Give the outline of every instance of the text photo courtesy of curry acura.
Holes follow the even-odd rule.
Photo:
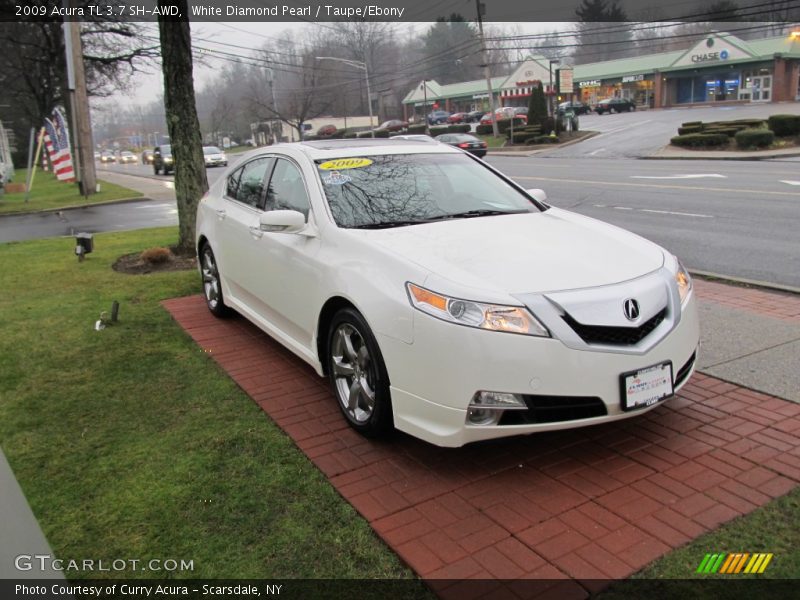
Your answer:
[[[672,397],[694,371],[699,341],[698,317],[691,278],[677,258],[657,245],[617,227],[548,205],[542,190],[526,190],[480,159],[445,144],[404,140],[360,139],[298,142],[254,150],[222,176],[198,204],[197,247],[204,294],[209,310],[219,317],[235,309],[330,380],[339,407],[352,428],[375,437],[395,428],[437,445],[455,447],[479,440],[597,424],[640,415]]]

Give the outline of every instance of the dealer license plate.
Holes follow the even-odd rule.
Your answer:
[[[621,386],[622,408],[627,411],[646,407],[656,403],[674,394],[672,371],[672,363],[669,361],[628,373],[623,373],[620,377]]]

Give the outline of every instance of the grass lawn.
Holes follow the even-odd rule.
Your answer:
[[[69,183],[59,182],[53,174],[37,168],[29,201],[25,203],[25,193],[4,194],[0,196],[0,214],[6,213],[29,212],[33,211],[81,206],[125,198],[141,197],[142,193],[104,181],[99,181],[101,188],[101,192],[89,196],[88,200],[80,195],[77,183]],[[14,183],[25,183],[27,176],[27,169],[15,169]]]
[[[63,559],[173,559],[194,560],[194,571],[174,575],[201,578],[410,578],[414,576],[283,433],[174,322],[159,301],[200,291],[198,275],[195,271],[132,276],[114,272],[109,266],[120,255],[176,241],[175,228],[95,235],[95,251],[81,264],[73,256],[71,238],[0,244],[0,285],[8,292],[0,300],[0,443],[57,557]],[[92,327],[101,310],[109,310],[112,300],[120,301],[120,322],[98,333]],[[109,574],[118,577],[162,577],[164,572],[125,571]],[[68,577],[104,577],[103,572],[72,572]],[[414,597],[426,593],[421,583],[413,583]]]

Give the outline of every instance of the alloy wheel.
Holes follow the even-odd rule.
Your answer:
[[[218,269],[213,254],[207,246],[203,251],[202,269],[201,268],[204,293],[207,303],[212,310],[216,309],[219,304],[220,298],[220,286]]]
[[[333,333],[331,352],[333,374],[337,396],[345,412],[355,422],[361,424],[369,420],[375,408],[376,390],[376,375],[374,364],[362,334],[350,323],[341,323]]]

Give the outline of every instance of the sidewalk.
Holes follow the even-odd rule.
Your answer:
[[[693,151],[668,145],[660,149],[654,154],[639,158],[650,160],[732,160],[760,160],[800,156],[800,147],[773,150],[753,151],[724,151],[702,150]]]
[[[37,563],[31,558],[35,555],[46,555],[53,557],[52,551],[39,526],[1,449],[0,450],[0,579],[64,579],[63,573],[49,568],[41,571]],[[23,566],[31,565],[31,570],[16,570],[15,565],[16,557],[24,555]]]

